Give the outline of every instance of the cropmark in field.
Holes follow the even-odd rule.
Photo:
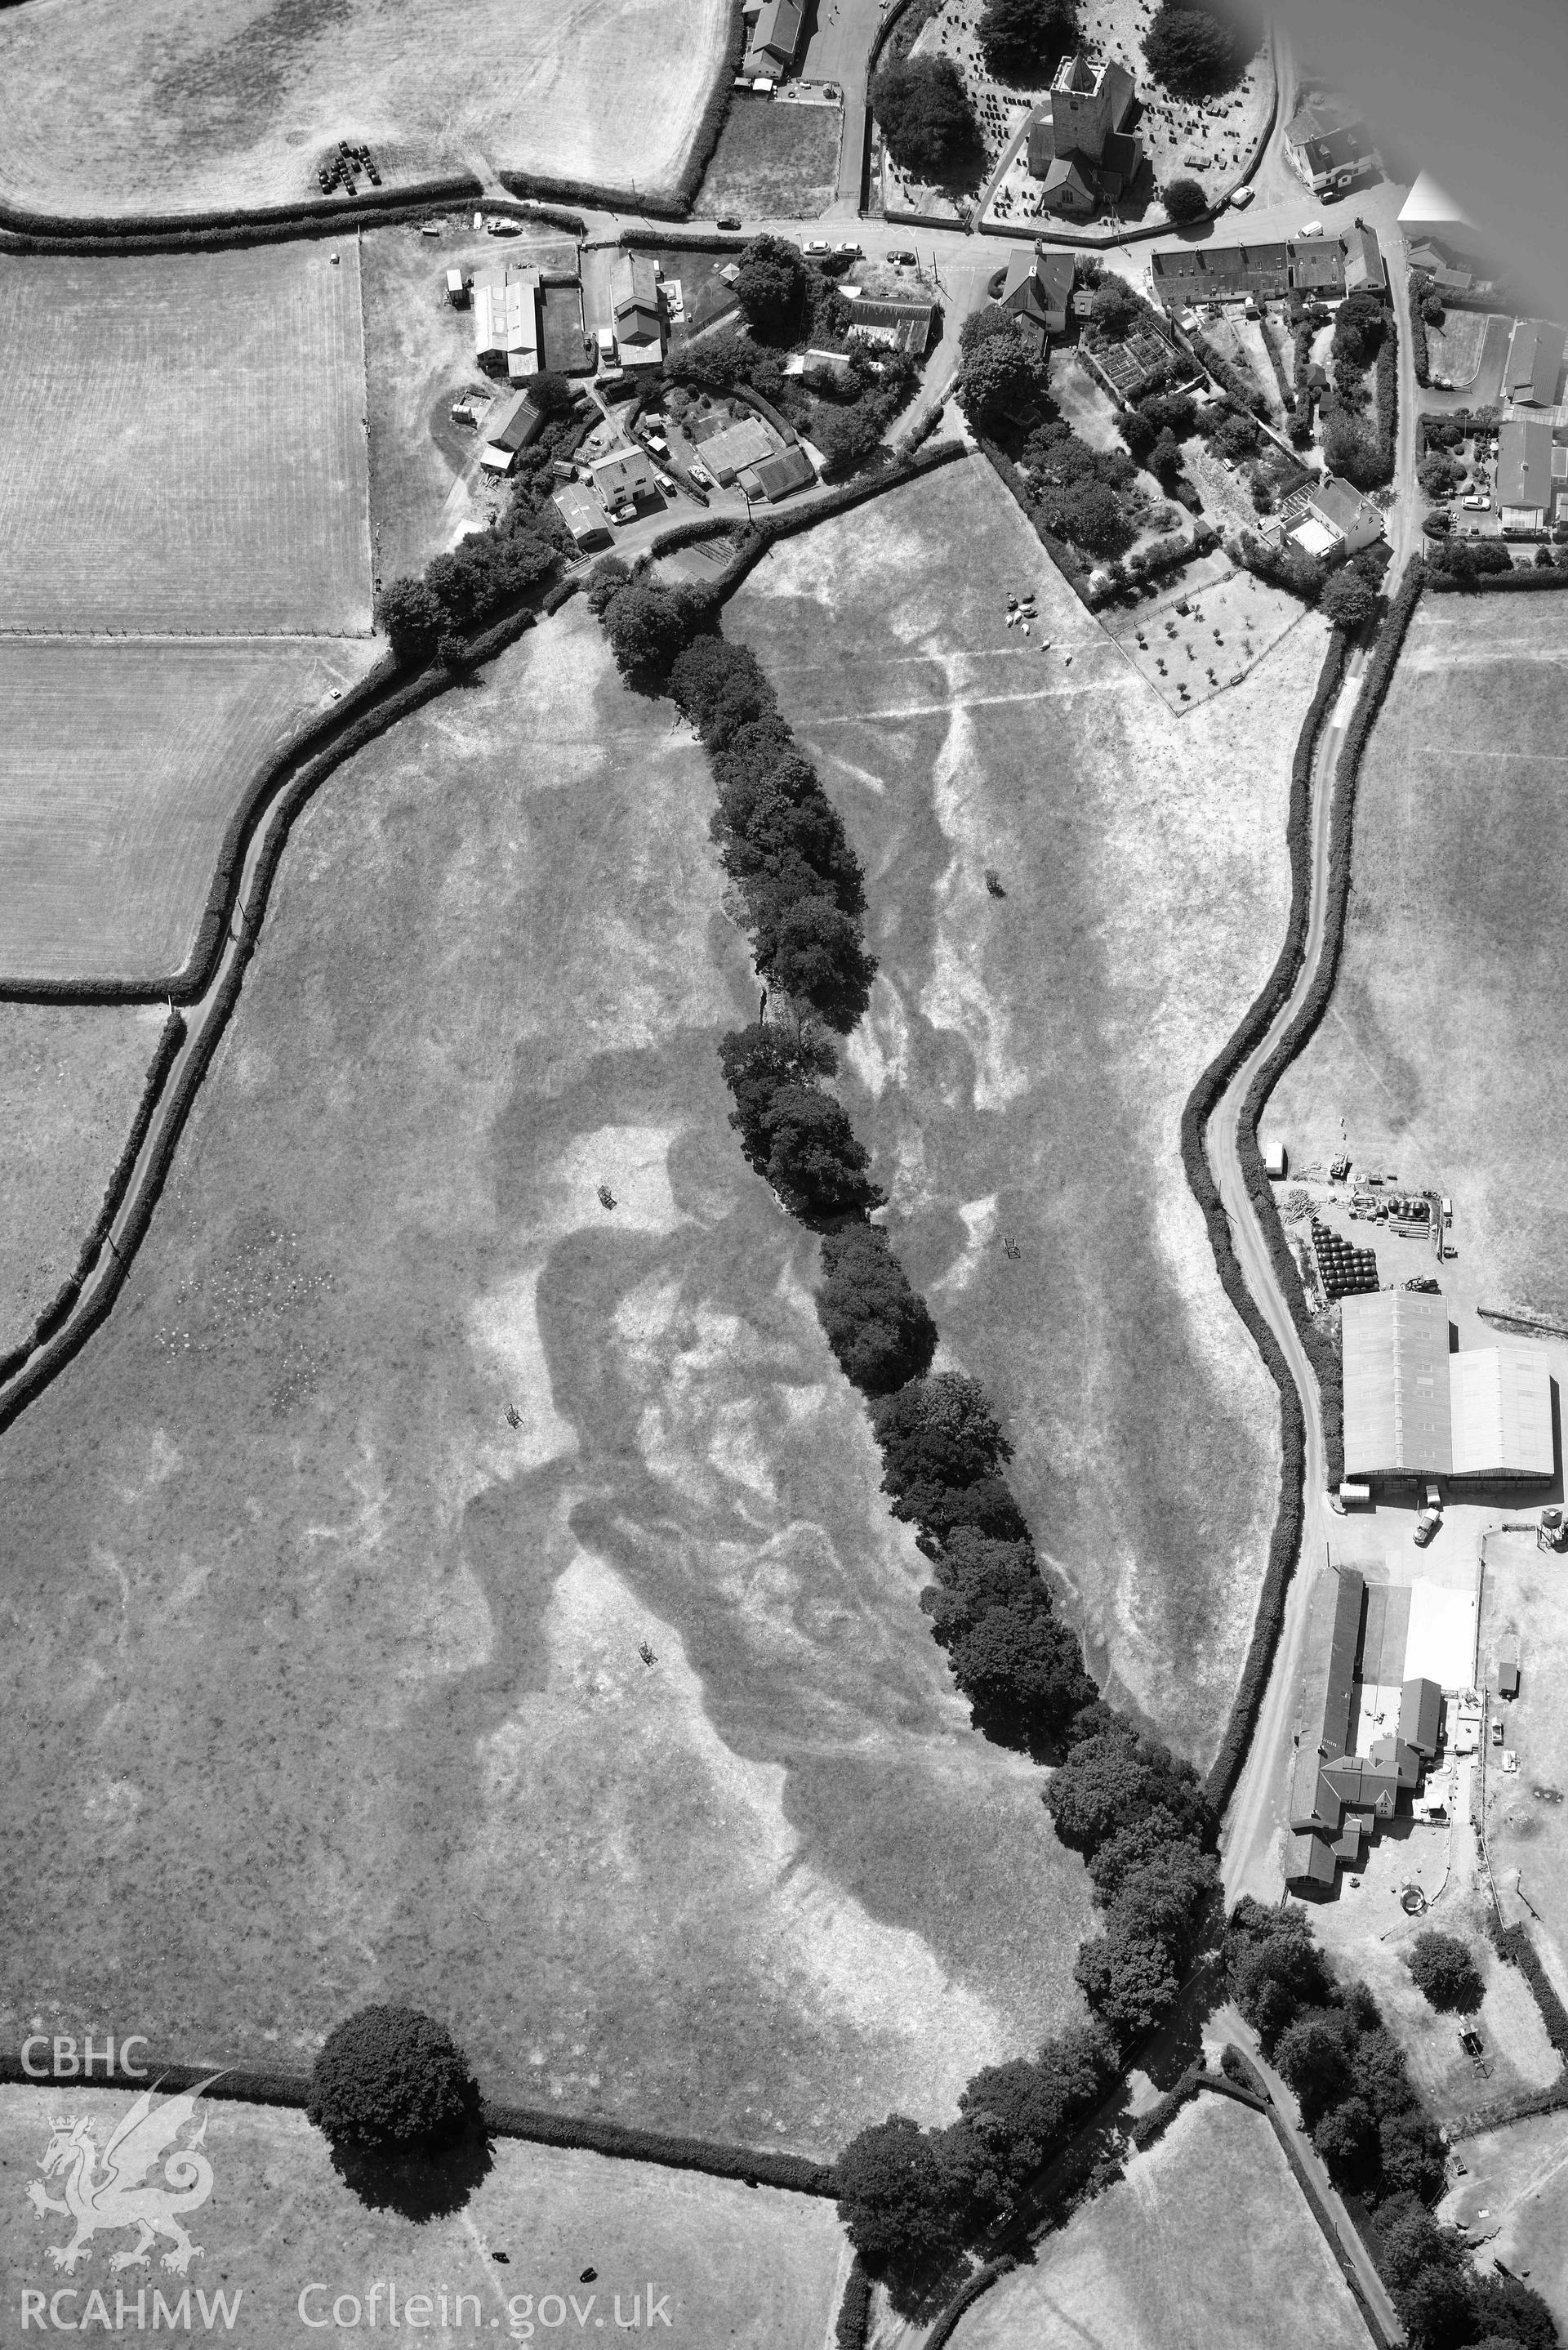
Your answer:
[[[1085,2343],[1116,2345],[1116,2350],[1256,2350],[1259,2345],[1314,2343],[1321,2350],[1366,2350],[1366,2326],[1294,2179],[1266,2117],[1229,2100],[1205,2095],[1185,2106],[1151,2150],[1131,2157],[1124,2178],[1085,2204],[1035,2248],[1033,2262],[1005,2277],[959,2323],[954,2350],[1081,2350]]]
[[[316,715],[368,668],[378,648],[369,639],[0,639],[0,976],[5,979],[161,982],[179,971],[191,949],[225,830],[247,783],[306,718]]]
[[[947,1351],[998,1398],[1016,1445],[1015,1482],[1044,1557],[1074,1590],[1099,1666],[1189,1755],[1212,1754],[1247,1641],[1278,1491],[1276,1395],[1224,1295],[1178,1157],[1184,1096],[1251,1000],[1282,941],[1288,901],[1284,831],[1290,759],[1326,641],[1318,619],[1291,632],[1238,688],[1178,721],[1072,597],[991,469],[977,458],[775,548],[726,609],[726,629],[758,652],[867,865],[871,943],[882,962],[869,1016],[850,1048],[856,1128],[876,1143],[898,1248],[937,1316]],[[1033,588],[1040,614],[1028,637],[1005,626],[1005,597]]]
[[[342,767],[297,825],[245,989],[120,1304],[92,1346],[0,1441],[7,1723],[0,2024],[42,2011],[148,2033],[155,2051],[305,2064],[324,2031],[367,1998],[407,1999],[448,2019],[493,2095],[826,2153],[891,2107],[945,2120],[968,2076],[1083,2012],[1070,1970],[1089,1909],[1086,1873],[1054,1842],[1039,1770],[975,1734],[918,1605],[927,1563],[887,1513],[867,1419],[826,1348],[810,1296],[817,1250],[742,1162],[713,1046],[752,1004],[750,961],[722,910],[704,757],[663,705],[626,692],[589,615],[574,605],[500,660],[482,690],[450,697]]]
[[[8,423],[0,449],[0,631],[367,634],[372,589],[367,512],[366,384],[358,249],[351,236],[337,247],[322,242],[179,255],[0,259],[0,397]],[[120,25],[87,77],[72,74],[74,98],[137,42]],[[0,62],[5,107],[26,102],[26,90]],[[78,44],[88,37],[75,7],[57,13]],[[0,17],[0,61],[11,23]]]
[[[723,69],[731,16],[726,0],[581,0],[566,14],[541,0],[431,0],[416,11],[376,0],[149,0],[130,17],[116,0],[38,0],[0,17],[0,197],[66,216],[246,207],[317,198],[317,164],[344,140],[369,146],[386,187],[489,165],[668,195],[678,181],[715,77]]]
[[[568,2338],[627,2330],[679,2344],[736,2344],[743,2350],[822,2350],[848,2264],[847,2247],[828,2201],[582,2153],[501,2139],[462,2208],[416,2223],[390,2209],[366,2209],[334,2169],[327,2142],[300,2112],[225,2102],[201,2105],[212,2192],[185,2222],[203,2253],[183,2277],[143,2271],[124,2298],[130,2332],[141,2289],[144,2321],[161,2332],[154,2291],[175,2311],[191,2287],[190,2334],[262,2344],[308,2342],[318,2326],[333,2340],[406,2327],[444,2345]],[[47,2260],[47,2247],[69,2239],[70,2221],[35,2211],[24,2190],[64,2104],[102,2147],[131,2105],[127,2094],[62,2086],[0,2090],[0,2259],[14,2314],[26,2288],[50,2298],[66,2282]],[[103,2232],[60,2317],[97,2330],[88,2293],[102,2279],[102,2250],[130,2249],[130,2237]],[[225,2296],[233,2332],[213,2307],[216,2293]],[[201,2291],[213,2323],[203,2325]]]

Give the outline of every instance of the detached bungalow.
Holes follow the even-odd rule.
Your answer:
[[[1515,322],[1505,368],[1504,389],[1513,404],[1548,408],[1555,406],[1558,379],[1562,369],[1566,338],[1563,328],[1540,320],[1521,320]]]
[[[766,79],[776,83],[784,78],[793,67],[805,19],[804,0],[763,0],[742,67],[742,77],[751,80]]]
[[[1505,421],[1500,427],[1496,484],[1502,529],[1542,530],[1554,518],[1557,503],[1568,491],[1568,474],[1559,470],[1559,461],[1568,462],[1568,448],[1556,447],[1548,420],[1514,418]]]

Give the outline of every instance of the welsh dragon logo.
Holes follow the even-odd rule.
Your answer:
[[[154,2105],[151,2087],[138,2097],[100,2149],[88,2119],[55,2119],[39,2167],[44,2178],[63,2177],[64,2199],[48,2195],[37,2178],[29,2182],[27,2195],[39,2217],[57,2212],[75,2221],[75,2234],[68,2242],[46,2247],[50,2262],[69,2273],[90,2257],[89,2241],[99,2231],[139,2230],[137,2243],[110,2256],[110,2272],[149,2266],[151,2249],[159,2237],[169,2239],[173,2248],[161,2256],[162,2268],[183,2274],[203,2248],[192,2243],[179,2216],[203,2204],[214,2185],[212,2165],[202,2151],[206,2117],[182,2146],[179,2135],[193,2118],[198,2101],[216,2074],[191,2091]],[[162,2183],[148,2178],[161,2159]]]

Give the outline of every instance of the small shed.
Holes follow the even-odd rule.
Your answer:
[[[1498,1684],[1500,1695],[1507,1699],[1517,1697],[1520,1686],[1520,1670],[1518,1641],[1516,1636],[1507,1635],[1500,1641],[1498,1650]]]
[[[1263,1160],[1265,1175],[1272,1180],[1282,1180],[1287,1172],[1287,1155],[1285,1144],[1281,1140],[1271,1144],[1265,1151]]]
[[[452,267],[446,272],[446,289],[449,301],[452,307],[460,308],[468,306],[468,290],[467,284],[460,268]]]

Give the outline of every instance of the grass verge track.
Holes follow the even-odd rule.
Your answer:
[[[1197,1759],[1211,1753],[1249,1638],[1279,1482],[1272,1388],[1226,1303],[1179,1157],[1182,1099],[1265,977],[1286,920],[1285,807],[1295,728],[1315,686],[1325,632],[1306,619],[1235,690],[1178,721],[1060,585],[1000,483],[979,463],[957,467],[774,551],[727,608],[726,628],[758,651],[867,861],[882,973],[851,1061],[861,1089],[853,1116],[892,1176],[891,1229],[953,1352],[1002,1402],[1018,1446],[1016,1486],[1044,1555],[1075,1588],[1101,1667]],[[1028,640],[1003,627],[1005,592],[1034,583],[1044,617]],[[986,867],[997,868],[1006,898],[987,895]]]
[[[192,210],[317,196],[316,161],[343,138],[370,144],[388,185],[470,165],[474,155],[548,176],[636,184],[647,194],[674,186],[724,55],[731,16],[726,1],[581,0],[567,15],[540,0],[430,0],[413,15],[379,0],[146,0],[130,20],[116,0],[35,0],[0,17],[0,196],[63,215]]]
[[[179,970],[192,944],[225,828],[251,775],[332,692],[363,674],[378,650],[372,639],[135,639],[123,641],[0,638],[0,980],[160,979]]]
[[[357,244],[350,235],[338,246],[321,241],[215,254],[94,259],[0,259],[0,393],[7,420],[0,466],[0,630],[361,633],[371,623],[365,369]]]
[[[233,2339],[274,2344],[312,2339],[299,2314],[299,2295],[314,2282],[326,2287],[306,2301],[306,2315],[322,2319],[340,2293],[358,2296],[363,2313],[370,2282],[380,2280],[379,2328],[388,2325],[388,2284],[396,2283],[400,2326],[413,2296],[430,2295],[432,2342],[513,2341],[510,2319],[535,2317],[535,2341],[552,2339],[553,2309],[537,2323],[539,2303],[565,2296],[567,2328],[615,2339],[616,2295],[628,2328],[634,2293],[646,2319],[650,2285],[675,2345],[735,2344],[744,2350],[822,2350],[849,2256],[831,2203],[583,2153],[503,2141],[462,2210],[415,2224],[389,2210],[368,2210],[334,2170],[325,2141],[300,2113],[240,2104],[203,2105],[213,2195],[189,2222],[204,2255],[182,2280],[152,2268],[145,2298],[150,2324],[155,2286],[172,2302],[186,2283],[241,2296]],[[13,2310],[24,2287],[50,2294],[65,2282],[47,2262],[46,2247],[68,2236],[69,2221],[40,2220],[22,2192],[62,2104],[59,2087],[0,2090],[0,2171],[13,2187],[0,2213],[0,2258]],[[129,2095],[75,2086],[68,2110],[89,2118],[101,2144],[129,2107]],[[103,2285],[101,2251],[61,2314],[85,2314],[93,2282]],[[455,2317],[458,2293],[472,2296],[450,2331],[439,2324],[441,2293]]]
[[[482,692],[452,695],[335,775],[297,825],[243,994],[113,1317],[0,1444],[7,1599],[23,1621],[9,1659],[36,1842],[16,1839],[3,2011],[135,2009],[158,2046],[296,2062],[358,1999],[405,1996],[449,2013],[494,2095],[820,2152],[889,2106],[944,2116],[969,2073],[1079,2011],[1070,1964],[1089,1909],[1085,1872],[1054,1843],[1035,1770],[976,1741],[915,1602],[925,1564],[885,1512],[865,1414],[826,1355],[806,1288],[815,1252],[746,1170],[726,1128],[714,1034],[749,998],[747,960],[722,911],[701,754],[616,678],[591,618],[573,612],[503,658]],[[110,1759],[71,1709],[84,1638],[123,1694]],[[61,1603],[59,1561],[101,1540],[108,1580]],[[154,1889],[139,1859],[151,1832],[169,1862]],[[208,1961],[214,1932],[237,1954],[226,1978]]]

